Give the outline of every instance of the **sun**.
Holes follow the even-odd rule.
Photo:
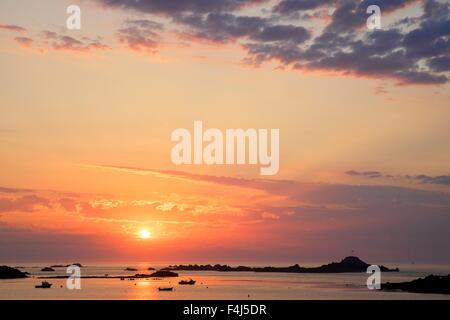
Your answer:
[[[138,234],[139,236],[139,238],[143,239],[147,239],[151,237],[151,232],[146,229],[141,229]]]

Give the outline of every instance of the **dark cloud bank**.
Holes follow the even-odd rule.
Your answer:
[[[344,173],[351,176],[360,176],[370,178],[398,178],[410,180],[417,182],[429,184],[435,184],[447,186],[450,186],[450,175],[446,175],[432,176],[422,174],[420,175],[399,175],[395,176],[377,171],[367,171],[361,172],[353,170],[350,170]]]
[[[395,0],[340,0],[317,1],[313,0],[282,0],[276,3],[262,0],[257,1],[233,0],[177,0],[173,1],[155,0],[94,0],[104,6],[122,9],[146,15],[146,19],[140,20],[140,24],[129,25],[118,32],[121,41],[135,48],[148,45],[155,47],[156,34],[161,30],[160,25],[151,20],[156,17],[167,19],[171,26],[176,26],[178,33],[219,43],[238,42],[248,51],[246,62],[256,65],[269,61],[274,61],[297,70],[321,70],[375,78],[391,78],[402,84],[444,84],[449,80],[446,74],[450,69],[450,18],[450,3],[446,1],[423,0],[419,1]],[[422,6],[422,13],[416,17],[410,16],[400,19],[391,25],[383,25],[381,30],[369,31],[366,27],[367,15],[366,10],[369,5],[378,5],[385,17],[395,11],[400,11],[414,4]],[[309,17],[320,17],[320,13],[327,12],[329,7],[336,8],[325,27],[319,31],[300,25]],[[256,12],[249,16],[244,9],[250,7]]]

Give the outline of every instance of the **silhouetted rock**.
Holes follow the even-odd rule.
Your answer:
[[[0,279],[10,279],[21,278],[25,278],[27,277],[26,273],[19,270],[18,269],[7,266],[3,265],[5,266],[0,266]]]
[[[150,277],[178,277],[178,274],[174,272],[166,270],[160,270],[151,274]]]
[[[274,272],[297,273],[334,273],[357,272],[366,272],[370,265],[361,260],[357,257],[349,256],[338,262],[333,262],[329,264],[316,267],[306,268],[308,267],[302,267],[297,264],[286,267],[251,267],[243,266],[233,267],[226,265],[222,265],[218,264],[214,265],[179,265],[169,266],[163,270],[197,271],[220,271],[224,272],[231,271],[240,272],[244,271],[263,272]],[[380,266],[380,270],[383,272],[392,272],[399,271],[399,268],[389,269],[384,266]]]
[[[215,266],[209,264],[207,265],[200,265],[194,264],[196,265],[179,265],[169,266],[161,270],[176,270],[197,271],[234,271],[234,268],[231,267],[227,265],[222,265],[218,264],[214,265]],[[243,267],[250,269],[246,271],[253,271],[248,267]]]
[[[417,293],[427,293],[446,294],[450,294],[450,273],[449,275],[443,276],[430,275],[424,278],[420,278],[409,282],[393,283],[388,282],[381,285],[382,290],[398,290]]]
[[[370,264],[367,263],[354,256],[350,256],[345,258],[339,262],[333,262],[329,264],[318,267],[308,268],[302,268],[306,271],[303,272],[322,273],[343,273],[362,272],[366,272]],[[390,269],[382,265],[379,267],[381,272],[398,272],[399,270],[398,268]]]
[[[149,274],[136,274],[135,273],[134,278],[148,278],[152,276]]]
[[[148,267],[147,270],[151,271],[156,269],[152,267]]]
[[[107,274],[103,275],[98,275],[82,276],[79,278],[84,279],[119,279],[123,280],[127,279],[129,280],[133,280],[136,278],[149,278],[153,275],[147,274],[141,274],[127,275],[111,276]],[[55,275],[53,276],[43,276],[37,277],[40,279],[66,279],[70,277],[67,275]]]
[[[125,270],[126,271],[136,271],[139,269],[127,267]]]
[[[71,264],[66,264],[68,265],[58,264],[52,265],[49,267],[53,268],[57,268],[68,267],[72,265],[77,266],[81,268],[83,266],[79,263],[75,263]]]
[[[45,267],[41,269],[41,271],[46,272],[51,272],[55,271],[53,268],[49,267]]]

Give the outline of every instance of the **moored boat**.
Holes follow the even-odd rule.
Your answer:
[[[51,288],[52,284],[46,281],[44,281],[40,284],[42,285],[36,285],[35,288]]]
[[[158,290],[161,291],[173,291],[173,287],[159,287]]]
[[[193,285],[197,282],[195,280],[191,279],[189,280],[182,280],[178,283],[181,285]]]

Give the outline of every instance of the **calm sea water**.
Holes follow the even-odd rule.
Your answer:
[[[184,271],[178,272],[181,277],[169,279],[139,279],[133,280],[107,279],[81,279],[81,290],[67,290],[66,285],[66,279],[52,279],[48,280],[54,285],[49,289],[37,289],[33,286],[41,283],[40,276],[66,275],[66,268],[55,268],[56,272],[41,272],[40,269],[51,264],[9,264],[11,266],[22,266],[21,270],[29,272],[31,277],[26,279],[0,280],[0,299],[142,299],[147,300],[170,299],[188,300],[203,299],[362,299],[450,299],[450,295],[418,294],[399,292],[369,291],[366,286],[367,274],[361,273],[333,274],[254,273],[250,272],[210,272],[202,271],[192,272]],[[402,271],[398,273],[382,273],[382,282],[393,282],[408,281],[431,274],[450,274],[450,266],[428,265],[410,265],[406,266],[398,265]],[[147,270],[150,264],[128,265],[96,265],[92,264],[82,268],[82,276],[95,275],[133,275],[137,273],[152,273]],[[178,286],[178,280],[191,278],[198,282],[192,286]],[[168,292],[160,292],[157,287],[170,286],[174,287],[174,291]],[[139,271],[123,271],[127,267],[137,268]],[[163,266],[151,265],[157,269]]]

